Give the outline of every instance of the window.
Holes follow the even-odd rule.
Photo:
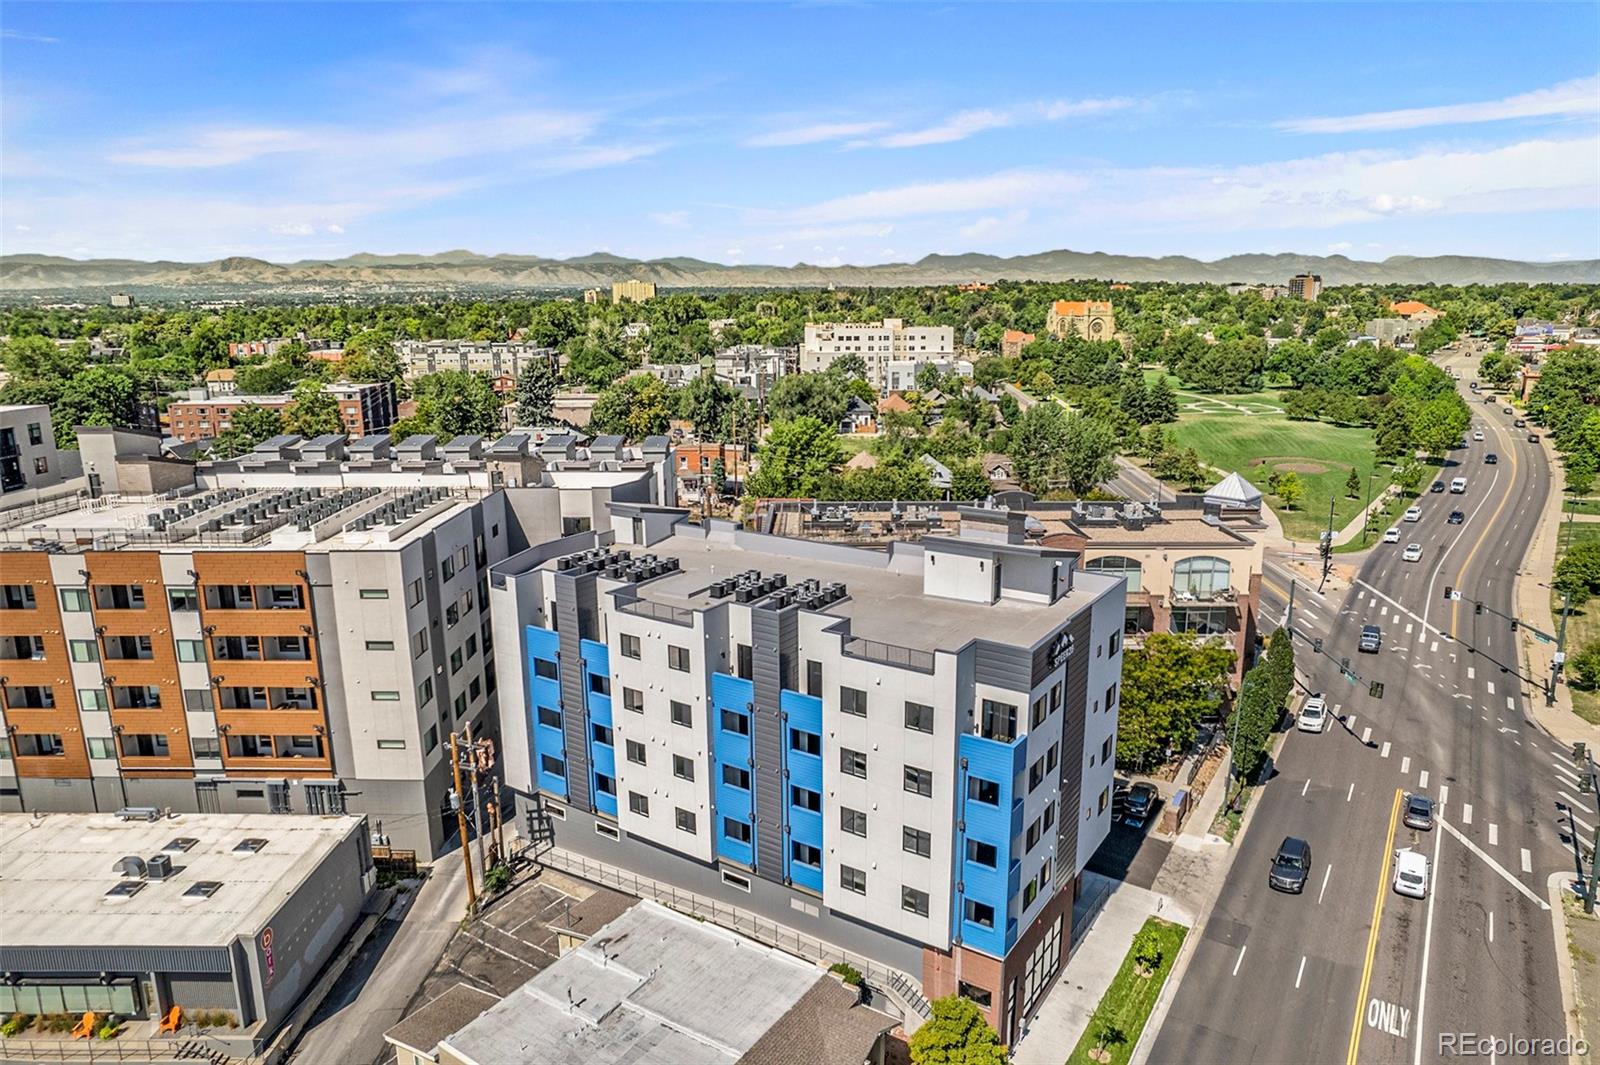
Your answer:
[[[1121,648],[1122,634],[1118,631],[1114,631],[1109,635],[1107,646],[1107,652],[1108,656],[1113,656],[1117,654]]]
[[[1099,797],[1098,813],[1104,813],[1109,801],[1109,787],[1102,790]]]
[[[460,671],[464,664],[464,653],[462,648],[456,648],[449,656],[450,673],[453,675]]]
[[[425,704],[433,698],[434,692],[433,683],[431,677],[425,677],[417,689],[417,701],[419,705]]]
[[[903,827],[902,849],[906,852],[925,858],[931,855],[931,834],[925,831],[909,827]]]
[[[668,645],[668,662],[669,668],[675,671],[686,672],[690,671],[690,656],[687,648]]]
[[[632,740],[625,740],[626,757],[629,762],[642,765],[646,765],[646,748],[642,743]]]
[[[77,689],[77,695],[78,703],[81,710],[108,710],[108,700],[104,689]]]
[[[841,685],[840,694],[840,706],[841,712],[855,716],[863,717],[867,716],[867,697],[864,691]]]
[[[992,1003],[992,993],[987,989],[970,984],[964,981],[958,981],[958,994],[962,997],[969,999],[983,1009],[988,1010]],[[992,927],[992,908],[982,907],[990,910],[990,919],[986,926]]]
[[[589,676],[589,691],[592,693],[609,696],[610,692],[610,681],[609,677],[602,674],[592,673]]]
[[[1118,685],[1114,681],[1106,690],[1105,697],[1104,708],[1108,710],[1113,709],[1116,705],[1117,693]]]
[[[1227,590],[1230,582],[1230,564],[1227,560],[1215,557],[1201,556],[1179,560],[1174,567],[1173,590],[1175,597],[1190,596],[1199,599],[1210,599]]]
[[[736,644],[736,675],[742,679],[753,679],[753,648],[748,644]]]
[[[197,588],[191,587],[177,587],[167,589],[170,610],[174,612],[193,612],[199,610],[199,596]]]
[[[1031,905],[1037,896],[1038,892],[1038,886],[1035,881],[1031,880],[1024,886],[1022,904],[1024,909]]]
[[[540,725],[559,730],[562,726],[562,715],[557,709],[539,705],[537,709],[537,720]]]
[[[791,786],[791,804],[797,808],[813,812],[820,812],[821,806],[821,796],[819,792],[798,786]]]
[[[115,751],[112,739],[108,737],[87,737],[88,754],[90,758],[110,759],[115,757]]]
[[[722,769],[722,782],[728,786],[748,791],[750,787],[750,776],[748,770],[740,767],[723,764]]]
[[[409,582],[407,589],[407,604],[409,608],[418,605],[424,600],[424,583],[420,577]],[[380,598],[387,598],[386,590]]]
[[[695,780],[694,764],[693,760],[687,757],[679,755],[672,755],[673,775],[677,778],[689,781]]]
[[[370,695],[372,701],[399,701],[400,696],[398,691],[386,690],[373,690]]]
[[[558,679],[559,671],[556,662],[535,656],[534,661],[535,677],[553,680]]]
[[[1025,836],[1025,853],[1030,853],[1038,844],[1042,837],[1042,818],[1033,821],[1027,828]]]
[[[95,642],[91,640],[69,640],[69,650],[72,661],[81,662],[96,662],[99,657]]]
[[[388,590],[380,588],[364,588],[359,590],[359,598],[366,600],[387,600],[389,597]]]
[[[471,699],[475,700],[479,698],[482,693],[482,683],[478,677],[474,677],[469,681],[468,692]]]
[[[805,665],[806,675],[806,694],[813,696],[820,697],[822,693],[822,664],[816,660],[807,660]]]
[[[441,567],[442,579],[447,580],[451,579],[455,576],[456,569],[454,561],[450,556],[446,555],[441,561]]]
[[[88,593],[86,589],[66,588],[61,591],[62,610],[69,612],[81,612],[90,610],[90,602]]]
[[[840,828],[846,833],[862,837],[867,836],[867,814],[845,807],[841,809]]]
[[[591,723],[591,738],[596,743],[608,746],[614,745],[614,733],[611,728],[598,723]]]
[[[1000,800],[1000,788],[999,783],[971,775],[968,780],[968,796],[971,800],[998,807]]]
[[[1047,831],[1054,824],[1056,803],[1053,799],[1046,807],[1042,819],[1043,826]]]
[[[1030,794],[1045,780],[1045,760],[1042,756],[1030,766],[1028,772],[1028,790]]]
[[[40,446],[43,442],[42,423],[28,423],[27,428],[29,443],[32,446]]]
[[[48,472],[48,461],[47,457],[36,457],[34,460],[34,469],[36,474],[44,474]]]
[[[791,855],[794,863],[820,869],[821,861],[821,850],[814,846],[796,841],[791,843]]]
[[[624,708],[629,711],[643,714],[644,708],[643,693],[636,689],[624,687],[622,691]]]
[[[215,758],[221,758],[220,741],[218,737],[197,737],[191,737],[191,746],[194,758],[198,759]]]
[[[678,830],[693,834],[697,833],[696,816],[693,812],[680,808],[675,808],[675,826]]]
[[[364,643],[367,651],[393,651],[395,646],[393,640],[369,640]]]
[[[428,632],[426,628],[422,628],[412,635],[410,643],[412,654],[414,658],[420,657],[428,651],[429,645]]]
[[[840,770],[847,775],[865,779],[867,774],[867,758],[865,753],[855,751],[845,748],[841,748],[840,757]]]
[[[741,735],[750,735],[750,723],[747,715],[724,708],[721,712],[721,726],[724,731]]]
[[[379,739],[375,742],[379,749],[394,750],[402,750],[406,748],[406,741],[403,739]]]
[[[1014,705],[984,698],[982,702],[981,734],[984,738],[1006,743],[1012,742],[1016,737],[1016,709]]]
[[[204,641],[180,639],[175,641],[178,660],[182,662],[198,662],[205,661]]]
[[[1086,572],[1099,573],[1113,577],[1122,577],[1127,580],[1127,593],[1137,593],[1142,591],[1142,566],[1136,559],[1120,556],[1108,556],[1085,562],[1083,567]]]
[[[1053,743],[1047,751],[1045,768],[1047,772],[1053,771],[1058,767],[1059,753],[1059,743]]]
[[[1114,747],[1114,736],[1107,736],[1103,742],[1101,748],[1101,759],[1102,763],[1110,762],[1112,758]]]
[[[907,886],[902,886],[902,910],[924,917],[929,916],[929,893]]]
[[[723,822],[723,835],[731,840],[742,843],[750,843],[752,836],[752,829],[749,823],[735,819],[724,817]]]
[[[817,734],[798,729],[790,728],[790,746],[793,751],[814,756],[820,756],[821,750],[821,736]]]
[[[670,702],[670,718],[673,724],[692,728],[692,709],[689,704],[674,700]]]
[[[933,776],[930,770],[907,765],[903,767],[903,791],[922,796],[931,796],[933,791]]]
[[[636,635],[626,634],[620,634],[620,649],[623,656],[632,659],[642,659],[640,641]]]
[[[438,745],[438,726],[435,724],[429,726],[423,737],[423,750],[425,755],[431,753]]]
[[[595,775],[595,792],[614,797],[616,794],[615,779],[607,774],[597,772]]]
[[[992,929],[994,925],[995,910],[993,906],[969,898],[964,901],[964,920],[980,927]],[[985,1006],[987,1003],[987,993],[985,993]],[[968,986],[963,983],[961,988]]]
[[[933,708],[929,705],[909,701],[905,702],[905,727],[911,730],[926,733],[932,733],[934,726]]]
[[[648,797],[637,792],[630,792],[628,799],[630,812],[641,817],[649,817],[649,804]]]
[[[993,844],[969,838],[966,843],[966,861],[990,868],[996,868],[998,859],[997,847]]]
[[[865,871],[841,864],[840,871],[840,886],[846,890],[862,895],[867,892]]]
[[[467,709],[467,699],[465,693],[460,693],[455,696],[452,702],[453,709],[455,717],[459,718],[464,715]]]

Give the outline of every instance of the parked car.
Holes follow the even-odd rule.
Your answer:
[[[1458,509],[1451,511],[1447,519],[1448,523],[1454,525],[1459,525],[1464,523],[1464,512]]]
[[[1285,837],[1272,860],[1269,875],[1269,886],[1276,890],[1297,894],[1303,892],[1310,875],[1312,857],[1309,843],[1296,837]]]
[[[1393,885],[1395,892],[1414,898],[1423,899],[1427,895],[1429,872],[1429,864],[1426,856],[1409,848],[1395,851],[1395,867]]]
[[[1128,793],[1125,806],[1125,823],[1137,827],[1142,826],[1153,812],[1159,793],[1153,784],[1141,781],[1132,785]]]
[[[1497,464],[1498,460],[1497,453],[1486,453],[1484,460],[1485,464]]]
[[[1417,506],[1412,506],[1407,509],[1403,516],[1403,520],[1407,522],[1416,522],[1420,520],[1422,513],[1421,508]]]
[[[1445,491],[1445,485],[1443,481],[1435,480],[1430,486],[1429,492],[1434,493],[1441,493]]]
[[[1385,531],[1382,538],[1384,543],[1398,543],[1400,539],[1400,531],[1397,525]]]
[[[1297,721],[1297,729],[1305,732],[1320,733],[1325,730],[1327,722],[1327,706],[1324,694],[1320,692],[1311,695],[1300,709]]]
[[[1408,562],[1415,562],[1420,561],[1423,552],[1422,545],[1418,543],[1411,543],[1406,546],[1403,553],[1403,561]]]
[[[1367,625],[1362,628],[1358,644],[1358,651],[1366,653],[1377,653],[1381,647],[1381,628],[1376,625]]]
[[[1425,795],[1409,794],[1404,797],[1403,819],[1406,826],[1423,831],[1430,831],[1434,825],[1434,805],[1432,799]]]

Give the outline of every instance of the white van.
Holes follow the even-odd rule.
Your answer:
[[[1467,482],[1466,478],[1462,477],[1456,477],[1450,482],[1449,491],[1454,494],[1462,494],[1466,491]]]

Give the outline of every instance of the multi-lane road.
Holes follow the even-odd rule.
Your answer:
[[[1466,477],[1466,492],[1424,494],[1421,521],[1401,524],[1401,541],[1369,550],[1348,590],[1334,599],[1296,586],[1293,619],[1302,677],[1326,694],[1339,719],[1326,732],[1289,734],[1225,883],[1150,1053],[1154,1063],[1421,1062],[1451,1058],[1440,1037],[1558,1038],[1566,1033],[1546,886],[1552,872],[1573,870],[1572,823],[1587,836],[1595,819],[1593,798],[1579,793],[1566,750],[1539,730],[1530,710],[1543,691],[1517,676],[1513,585],[1552,483],[1546,443],[1531,443],[1498,404],[1488,405],[1464,387],[1473,369],[1462,361],[1463,394],[1485,439],[1454,452],[1442,478]],[[1314,866],[1304,895],[1286,895],[1268,889],[1267,866],[1285,835],[1310,841]],[[1417,901],[1392,891],[1393,853],[1406,847],[1426,854],[1432,871],[1429,898]],[[1438,824],[1430,833],[1406,828],[1397,815],[1400,794],[1425,793],[1437,802]],[[1283,621],[1289,573],[1276,563],[1268,567],[1263,628]],[[1374,655],[1357,651],[1357,636],[1366,623],[1383,627],[1382,651]],[[1404,563],[1401,551],[1410,542],[1423,545],[1421,561]],[[1454,508],[1465,512],[1462,525],[1446,521]],[[1384,685],[1381,699],[1368,694],[1374,680]],[[1355,683],[1340,674],[1346,657]]]

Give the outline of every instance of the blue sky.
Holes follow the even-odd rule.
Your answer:
[[[1342,252],[1358,258],[1455,253],[1535,259],[1600,258],[1600,4],[1250,4],[1084,5],[622,4],[47,4],[9,1],[0,12],[0,250],[92,257],[206,259],[243,254],[279,260],[462,248],[564,257],[602,250],[629,256],[688,255],[730,263],[872,263],[967,251],[1018,254],[1058,248],[1210,258],[1245,251]]]

